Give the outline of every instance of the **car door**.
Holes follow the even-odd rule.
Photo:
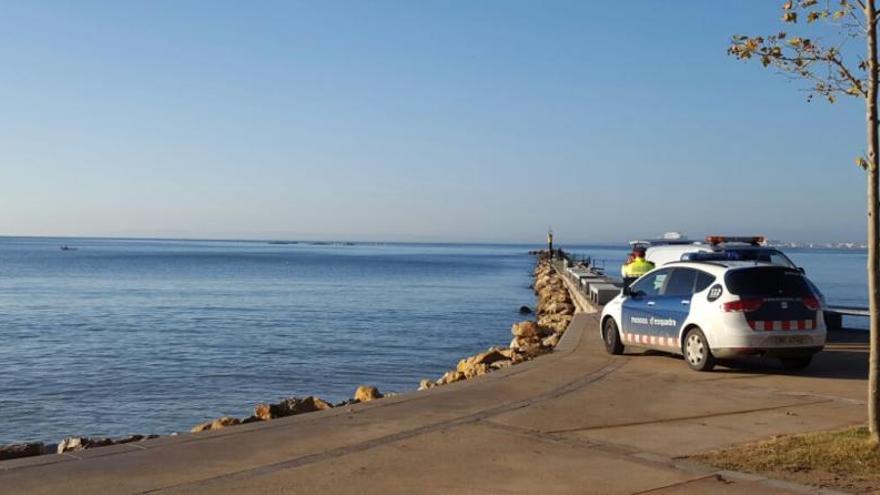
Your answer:
[[[630,288],[631,295],[622,303],[621,324],[624,331],[624,342],[649,345],[653,334],[656,338],[654,327],[651,322],[654,312],[670,274],[672,270],[667,268],[654,271],[635,282]]]
[[[691,300],[695,289],[698,273],[695,269],[680,267],[672,269],[661,293],[655,299],[655,304],[649,321],[651,325],[651,343],[659,347],[677,347],[679,332],[688,316],[690,310]]]

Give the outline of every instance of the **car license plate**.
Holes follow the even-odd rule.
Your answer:
[[[769,338],[769,344],[776,345],[800,345],[811,344],[811,337],[804,335],[787,335],[785,336],[773,336]]]

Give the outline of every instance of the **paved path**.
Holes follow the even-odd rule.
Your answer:
[[[722,368],[713,373],[692,373],[680,359],[662,354],[610,356],[603,352],[594,315],[578,314],[556,352],[537,360],[469,381],[344,408],[199,434],[164,438],[146,442],[0,463],[0,493],[54,494],[111,493],[454,493],[659,493],[797,493],[798,487],[730,473],[720,474],[676,458],[780,433],[836,428],[864,421],[866,346],[853,337],[829,347],[804,374],[787,374],[772,365],[748,362],[735,369]]]

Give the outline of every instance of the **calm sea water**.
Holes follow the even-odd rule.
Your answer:
[[[358,245],[352,246],[278,245],[255,242],[212,242],[26,238],[0,238],[0,443],[37,440],[56,441],[67,435],[115,435],[184,431],[196,423],[222,415],[245,416],[256,402],[314,394],[336,402],[350,397],[358,384],[374,384],[384,391],[412,391],[423,377],[436,378],[464,356],[509,341],[509,325],[522,318],[515,312],[521,304],[532,305],[529,246],[479,245]],[[804,267],[833,303],[864,304],[864,252],[847,251],[790,251],[791,256]],[[614,274],[626,253],[626,249],[580,246],[574,250],[601,259]],[[61,243],[76,247],[77,251],[60,251]]]

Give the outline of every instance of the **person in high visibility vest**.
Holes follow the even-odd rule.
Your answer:
[[[621,268],[621,273],[623,277],[625,285],[629,285],[638,278],[647,273],[655,267],[654,263],[650,262],[645,259],[645,253],[646,251],[644,247],[636,247],[625,264]]]

